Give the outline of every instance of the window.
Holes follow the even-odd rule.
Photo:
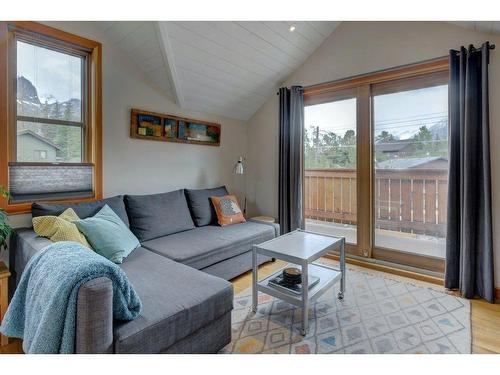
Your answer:
[[[305,88],[304,195],[305,228],[328,234],[345,236],[348,244],[347,249],[350,254],[438,272],[444,272],[448,151],[448,63],[446,58],[435,60]]]
[[[34,155],[33,157],[34,161],[40,160],[41,161],[46,161],[47,159],[47,151],[45,150],[34,150],[33,155]]]
[[[0,112],[2,146],[7,146],[0,151],[0,184],[9,188],[12,198],[4,208],[9,212],[27,212],[32,200],[69,200],[74,201],[98,199],[102,195],[100,149],[101,121],[101,44],[33,22],[0,22],[0,37],[8,42],[0,46],[0,68],[4,66],[8,69],[0,69]]]
[[[26,158],[39,143],[44,142],[54,148],[55,156],[49,161],[60,162],[82,163],[83,159],[83,133],[85,125],[83,113],[87,104],[85,98],[84,91],[86,80],[84,73],[86,69],[88,54],[84,52],[80,55],[56,50],[35,44],[36,42],[19,35],[16,39],[16,132],[17,136],[16,147],[16,161],[20,162],[35,161]],[[38,136],[37,142],[33,137],[25,137],[26,131]]]

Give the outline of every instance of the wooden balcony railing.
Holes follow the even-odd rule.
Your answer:
[[[375,203],[374,212],[376,228],[394,231],[413,233],[444,237],[446,229],[447,183],[447,169],[420,169],[416,170],[376,169],[374,185],[374,195]],[[356,169],[306,169],[305,174],[305,214],[306,218],[345,224],[357,224],[356,186]]]

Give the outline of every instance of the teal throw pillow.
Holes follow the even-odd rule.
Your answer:
[[[79,230],[84,234],[94,251],[115,263],[122,263],[123,259],[127,257],[133,250],[140,246],[139,241],[113,210],[106,204],[95,216],[75,221],[74,222]]]

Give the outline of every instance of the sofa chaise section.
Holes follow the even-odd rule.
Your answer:
[[[114,353],[181,353],[187,345],[193,353],[208,353],[217,351],[231,341],[231,322],[230,317],[233,300],[233,288],[231,283],[222,279],[199,271],[161,256],[142,248],[137,248],[121,265],[143,302],[143,306],[140,316],[132,321],[124,323],[115,322],[114,333]]]
[[[124,271],[142,300],[143,308],[139,317],[129,322],[112,321],[112,282],[106,278],[94,279],[81,286],[78,295],[76,337],[75,349],[79,353],[204,353],[218,351],[231,341],[231,315],[233,296],[232,283],[176,262],[141,247],[134,250],[120,266]],[[52,242],[36,236],[31,228],[16,230],[13,241],[16,246],[15,267],[19,279],[26,264],[33,255]]]

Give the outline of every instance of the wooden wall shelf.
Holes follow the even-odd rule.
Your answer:
[[[130,121],[130,138],[149,140],[168,142],[193,144],[215,146],[220,146],[221,132],[221,125],[216,123],[186,118],[168,114],[164,114],[136,109],[132,109]]]

